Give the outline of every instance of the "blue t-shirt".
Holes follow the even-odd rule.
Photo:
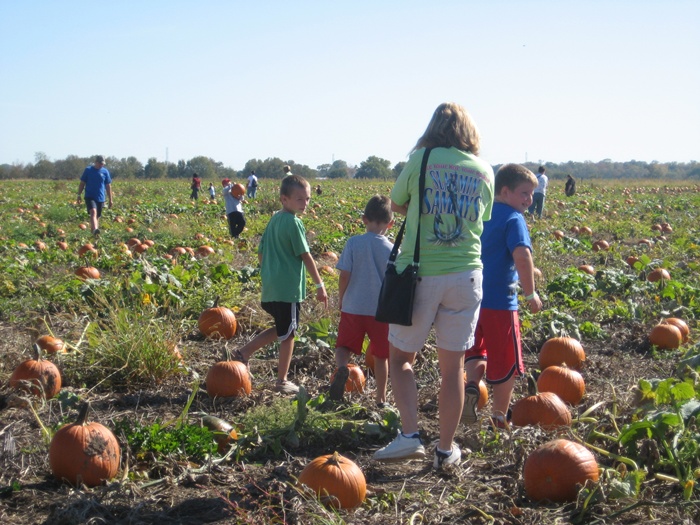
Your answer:
[[[98,169],[93,166],[95,165],[89,165],[84,171],[80,180],[85,183],[85,200],[94,200],[97,202],[105,202],[106,198],[106,193],[105,184],[111,184],[112,180],[109,172],[105,167]]]
[[[499,310],[518,310],[517,288],[518,276],[512,254],[517,247],[524,246],[532,251],[530,236],[524,216],[514,208],[504,203],[494,202],[490,221],[484,222],[484,229],[481,236],[483,269],[483,297],[481,307]]]
[[[342,308],[342,312],[358,315],[375,315],[380,291],[388,260],[393,244],[383,235],[368,232],[364,234],[353,236],[348,240],[336,266],[340,270],[351,272],[350,280],[344,295]]]

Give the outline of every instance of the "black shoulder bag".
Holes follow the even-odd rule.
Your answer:
[[[411,326],[416,286],[420,279],[418,275],[420,251],[420,217],[425,184],[425,173],[431,148],[426,148],[422,161],[419,179],[418,208],[418,222],[413,262],[406,267],[401,274],[397,273],[395,263],[405,230],[407,216],[398,233],[389,258],[385,275],[380,291],[375,320],[382,322],[407,326]]]

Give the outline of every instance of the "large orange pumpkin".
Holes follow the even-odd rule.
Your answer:
[[[583,378],[578,371],[570,369],[566,365],[560,366],[554,366],[548,367],[542,371],[537,380],[537,387],[540,392],[552,392],[556,394],[565,402],[572,405],[577,405],[583,398],[585,391],[585,383]]]
[[[511,422],[514,426],[519,427],[533,425],[538,425],[547,430],[552,430],[558,427],[566,426],[570,426],[572,421],[571,414],[568,408],[562,400],[555,394],[551,392],[537,392],[537,387],[534,378],[528,375],[529,396],[520,399],[513,404]]]
[[[115,477],[120,463],[120,447],[113,433],[106,427],[99,423],[86,421],[89,408],[88,402],[82,408],[76,422],[64,426],[58,430],[51,441],[49,452],[49,460],[52,473],[56,478],[65,480],[74,485],[84,484],[90,487],[98,485]]]
[[[541,348],[539,356],[539,365],[542,370],[549,366],[558,365],[565,363],[568,367],[579,371],[585,361],[585,354],[582,346],[578,340],[570,337],[555,337],[546,341]]]
[[[42,396],[48,399],[52,398],[60,391],[62,384],[60,372],[56,366],[52,362],[42,359],[40,347],[36,344],[34,346],[34,358],[26,360],[18,365],[13,372],[9,380],[9,384],[11,388],[29,390],[31,394],[38,396]]]
[[[677,318],[667,318],[662,321],[662,323],[671,324],[677,327],[681,331],[682,337],[682,342],[686,344],[689,340],[690,331],[689,327],[685,321],[681,319]]]
[[[650,343],[662,349],[674,349],[679,347],[683,340],[683,336],[681,330],[675,325],[668,323],[661,323],[653,327],[649,335],[649,339]]]
[[[207,337],[214,339],[230,339],[235,335],[237,327],[237,323],[235,315],[231,310],[225,307],[218,307],[218,297],[212,308],[205,309],[199,316],[198,323],[199,330]]]
[[[206,377],[206,389],[208,394],[211,398],[218,397],[235,397],[249,394],[252,390],[252,386],[249,372],[247,366],[243,363],[239,361],[221,361],[214,364],[209,370]]]
[[[582,445],[565,439],[556,439],[541,446],[530,454],[525,461],[523,474],[526,494],[529,498],[536,501],[548,500],[554,502],[576,501],[580,485],[584,485],[587,480],[597,481],[599,476],[598,465],[592,453]]]
[[[324,504],[337,508],[349,509],[357,507],[364,501],[366,494],[366,479],[360,467],[349,459],[335,452],[331,455],[323,455],[312,460],[302,471],[298,478],[299,483],[303,484],[314,490]]]

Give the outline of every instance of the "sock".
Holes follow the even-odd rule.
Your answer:
[[[401,431],[401,435],[406,438],[419,438],[419,432],[415,432],[410,434],[406,434],[402,432]]]
[[[449,451],[444,451],[440,449],[438,448],[440,447],[436,447],[436,451],[445,458],[450,456],[452,453],[453,452],[451,448]]]

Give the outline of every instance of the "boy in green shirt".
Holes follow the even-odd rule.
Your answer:
[[[287,379],[293,351],[295,330],[297,329],[301,301],[306,297],[306,270],[310,274],[316,286],[316,298],[327,307],[327,294],[306,240],[305,229],[301,220],[297,215],[303,213],[310,201],[310,184],[301,176],[289,175],[282,180],[280,191],[282,210],[273,215],[264,232],[258,248],[258,256],[261,264],[262,294],[261,302],[263,309],[274,318],[275,326],[265,330],[235,352],[235,357],[246,364],[254,352],[276,340],[280,341],[280,353],[278,365],[278,374],[275,391],[286,394],[297,394],[299,387]]]

